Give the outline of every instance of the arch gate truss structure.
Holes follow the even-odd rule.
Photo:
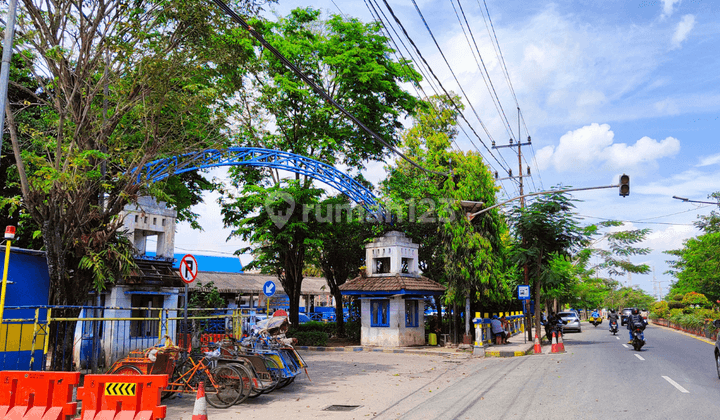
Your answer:
[[[249,147],[233,147],[221,150],[210,149],[153,161],[142,167],[137,176],[137,182],[156,182],[173,175],[211,167],[242,165],[246,166],[265,167],[282,170],[308,176],[336,189],[362,207],[380,221],[384,220],[385,211],[378,200],[372,192],[346,174],[327,164],[299,155],[287,152],[261,148]]]

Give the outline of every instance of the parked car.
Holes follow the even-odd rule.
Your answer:
[[[572,311],[565,312],[559,312],[558,314],[565,323],[563,327],[564,332],[570,330],[578,332],[582,332],[581,327],[580,320],[576,312]]]
[[[632,315],[632,311],[636,308],[624,308],[621,312],[621,326],[623,326],[628,323],[627,322],[629,316]]]

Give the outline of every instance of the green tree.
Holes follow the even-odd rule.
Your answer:
[[[567,282],[572,275],[572,270],[569,266],[569,257],[581,247],[587,244],[587,234],[579,227],[577,217],[571,212],[574,207],[571,199],[563,193],[553,193],[539,198],[526,207],[514,207],[509,217],[516,241],[513,251],[513,259],[518,266],[527,265],[529,277],[534,290],[535,306],[535,329],[540,332],[540,311],[544,293],[552,295],[551,290]]]
[[[225,144],[228,114],[236,108],[231,96],[238,88],[245,62],[253,52],[250,37],[219,11],[180,0],[142,0],[131,3],[119,1],[82,3],[64,0],[49,3],[38,0],[23,0],[19,9],[15,47],[32,77],[34,85],[15,79],[13,86],[24,91],[29,98],[22,102],[12,102],[6,114],[6,123],[14,154],[23,213],[30,217],[41,234],[47,257],[51,284],[50,303],[62,305],[82,305],[91,289],[103,290],[105,283],[124,275],[116,270],[132,252],[117,234],[123,222],[117,217],[126,203],[134,201],[144,188],[133,169],[151,160],[212,146],[219,147]],[[164,185],[153,185],[148,192],[153,195],[167,194]],[[71,346],[73,338],[69,335],[62,345]]]
[[[695,225],[705,233],[716,233],[720,232],[720,213],[716,210],[712,210],[709,215],[699,215]],[[720,205],[720,191],[712,193],[707,198],[712,199],[718,202],[718,205]]]
[[[346,196],[328,197],[319,204],[320,209],[325,209],[326,213],[333,211],[331,220],[317,225],[321,244],[317,257],[324,276],[331,292],[335,299],[335,308],[337,331],[340,336],[345,336],[345,327],[342,295],[339,287],[349,279],[353,278],[359,274],[359,268],[365,264],[365,242],[382,228],[374,223],[366,223],[359,217],[353,217],[353,210]]]
[[[671,268],[667,271],[678,280],[671,285],[669,294],[676,295],[683,295],[689,292],[696,292],[704,294],[712,303],[720,298],[720,232],[714,232],[705,234],[686,240],[683,247],[678,250],[665,251],[678,259],[668,262]]]
[[[419,252],[420,266],[423,274],[446,285],[445,304],[463,304],[466,298],[488,305],[507,301],[511,293],[509,286],[513,270],[506,265],[504,237],[507,233],[507,227],[495,208],[469,221],[459,201],[475,202],[485,206],[492,206],[495,202],[496,189],[491,171],[478,153],[451,150],[451,144],[457,134],[457,112],[448,98],[435,96],[427,99],[427,106],[420,108],[414,118],[413,125],[403,136],[404,153],[428,169],[449,175],[430,174],[402,160],[396,160],[381,188],[388,208],[397,216],[394,229],[403,230],[415,242],[420,244]]]
[[[401,83],[421,80],[417,73],[390,59],[392,52],[378,22],[367,24],[333,15],[326,21],[321,20],[319,11],[306,8],[293,10],[288,16],[275,22],[253,21],[253,28],[343,107],[389,143],[396,144],[402,117],[413,111],[418,101],[400,87]],[[237,127],[239,137],[257,146],[286,151],[313,158],[331,165],[344,164],[351,170],[361,170],[368,160],[383,158],[389,152],[372,137],[356,126],[267,50],[262,49],[251,77],[246,79],[247,90],[237,99],[243,109]],[[283,180],[277,171],[252,168],[232,170],[233,183],[241,190],[227,201],[223,211],[226,225],[235,226],[237,234],[269,228],[276,234],[247,236],[257,248],[255,266],[277,273],[285,291],[290,298],[290,321],[297,326],[303,266],[314,258],[306,252],[316,252],[321,244],[319,230],[309,228],[310,223],[298,214],[305,207],[320,202],[322,191],[313,188],[312,177],[297,174],[292,182]],[[264,200],[285,188],[295,202],[294,213],[281,229],[271,227],[263,217],[251,218],[247,214],[264,211]],[[280,254],[293,250],[294,258],[283,258]],[[314,194],[299,193],[302,188]]]
[[[580,299],[584,308],[610,307],[617,308],[620,301],[618,292],[620,284],[614,277],[623,276],[628,273],[645,274],[651,270],[647,264],[638,265],[631,262],[630,258],[639,255],[646,255],[650,253],[651,249],[635,246],[646,239],[651,230],[647,229],[612,231],[611,229],[622,226],[624,222],[614,221],[606,221],[587,226],[584,230],[587,235],[597,237],[585,247],[575,254],[572,261],[576,267],[579,278],[575,292]],[[610,277],[600,277],[606,274]]]
[[[316,254],[321,245],[314,219],[307,217],[307,213],[301,212],[298,208],[308,208],[315,205],[322,190],[307,187],[299,180],[290,180],[285,183],[266,187],[246,184],[243,188],[244,197],[236,197],[226,192],[228,199],[221,210],[227,227],[233,227],[231,234],[253,244],[253,246],[237,251],[237,254],[252,253],[254,260],[246,266],[246,269],[258,268],[265,273],[276,275],[289,299],[290,321],[295,325],[299,324],[298,314],[302,283],[306,261],[317,260]]]

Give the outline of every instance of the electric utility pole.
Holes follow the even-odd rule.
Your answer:
[[[492,142],[492,148],[497,149],[505,147],[517,147],[518,159],[518,175],[513,177],[511,168],[508,173],[509,176],[504,178],[498,178],[498,173],[495,171],[495,177],[497,181],[501,180],[517,178],[519,182],[520,202],[520,207],[524,208],[525,202],[524,198],[523,177],[531,176],[530,172],[530,168],[528,165],[526,174],[523,174],[522,159],[522,145],[531,145],[531,138],[529,135],[526,143],[522,143],[519,139],[517,143],[510,137],[508,145],[496,146],[494,139]],[[530,313],[528,300],[524,300],[523,303],[524,307],[524,311],[526,315],[525,319],[525,323],[527,334],[527,340],[533,341],[530,319],[528,315]],[[524,274],[524,284],[529,285],[528,265],[526,263],[523,268]],[[518,112],[518,139],[520,135],[520,108],[517,108]],[[539,305],[538,301],[535,305]]]

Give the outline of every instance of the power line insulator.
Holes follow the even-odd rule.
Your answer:
[[[498,179],[498,171],[495,171],[494,173],[495,179]]]
[[[529,143],[531,143],[531,136],[528,136],[527,141]]]
[[[514,176],[512,174],[512,169],[509,169],[508,173],[510,177]]]
[[[530,165],[529,167],[528,165],[527,170],[527,175],[531,175]]]
[[[513,145],[511,144],[513,144],[513,140],[511,137],[509,140],[509,144]]]

